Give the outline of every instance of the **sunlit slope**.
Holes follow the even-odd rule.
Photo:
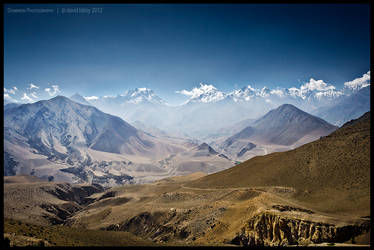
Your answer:
[[[370,214],[370,111],[361,117],[344,125],[333,133],[316,141],[304,145],[294,150],[270,154],[265,156],[258,156],[229,169],[201,178],[188,185],[192,187],[207,188],[245,187],[266,186],[281,186],[292,187],[296,189],[294,198],[320,211],[331,212],[352,213],[358,216],[365,216]]]
[[[142,246],[158,246],[149,240],[143,239],[127,232],[116,232],[100,230],[89,230],[82,228],[72,228],[60,225],[48,226],[43,226],[30,224],[23,222],[10,219],[4,219],[4,238],[9,238],[11,247],[15,246],[20,247],[26,246],[27,247],[31,246],[66,247],[100,247],[107,246],[111,247]]]

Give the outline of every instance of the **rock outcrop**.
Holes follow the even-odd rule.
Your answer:
[[[178,225],[173,225],[172,223],[168,223],[176,216],[176,210],[172,209],[169,213],[165,213],[159,212],[151,213],[145,212],[138,215],[126,221],[121,224],[112,225],[104,229],[106,230],[115,231],[123,231],[130,232],[136,235],[149,238],[155,241],[168,241],[170,238],[183,239],[187,238],[191,232],[186,231],[186,228],[179,228]]]
[[[194,241],[216,226],[217,222],[216,218],[227,210],[223,207],[211,210],[209,213],[200,214],[200,209],[210,209],[214,207],[206,207],[198,209],[182,209],[170,208],[170,210],[163,210],[152,212],[143,212],[124,221],[118,224],[113,224],[107,227],[100,228],[103,230],[114,231],[124,231],[129,232],[140,237],[150,239],[155,242],[189,242]]]
[[[331,224],[315,222],[299,219],[295,219],[267,212],[252,217],[248,222],[231,242],[232,244],[248,246],[276,246],[299,245],[310,243],[335,242],[344,242],[349,240],[370,230],[370,221],[363,221],[354,225],[338,226]]]

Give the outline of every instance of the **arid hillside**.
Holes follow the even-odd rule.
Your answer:
[[[294,150],[255,157],[234,167],[199,179],[189,184],[190,187],[207,188],[220,188],[272,186],[281,186],[293,188],[297,191],[293,197],[309,206],[327,212],[354,214],[358,216],[366,216],[370,214],[370,111],[358,119],[347,123],[336,131],[316,141],[302,146]]]
[[[137,237],[130,233],[126,232],[114,232],[89,230],[85,230],[81,228],[73,228],[59,225],[47,226],[43,226],[26,223],[22,221],[18,221],[11,219],[5,219],[4,224],[4,239],[9,239],[9,246],[13,247],[14,246],[20,247],[27,246],[36,246],[38,247],[45,246],[49,247],[54,246],[80,247],[105,246],[156,246],[156,244],[150,241]]]
[[[43,181],[33,176],[19,175],[21,176],[4,176],[4,217],[23,221],[40,225],[62,224],[64,220],[81,209],[92,201],[88,198],[90,195],[104,191],[104,188],[97,184],[87,185],[73,185],[68,183],[64,183]]]

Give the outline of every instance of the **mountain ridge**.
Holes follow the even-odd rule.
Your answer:
[[[296,189],[295,197],[301,202],[322,211],[337,212],[353,212],[358,216],[366,216],[370,211],[370,131],[370,112],[365,114],[358,119],[349,123],[326,136],[297,148],[289,151],[272,153],[265,156],[258,156],[226,170],[206,176],[191,183],[190,187],[201,188],[218,188],[264,186],[284,186],[291,187]]]

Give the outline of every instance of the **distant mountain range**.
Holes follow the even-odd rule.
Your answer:
[[[94,180],[105,185],[147,181],[196,170],[208,173],[221,170],[232,165],[234,161],[242,161],[260,155],[293,149],[331,133],[344,123],[358,117],[370,109],[370,80],[365,80],[364,84],[353,81],[347,84],[343,90],[339,91],[323,82],[311,79],[309,83],[298,88],[282,89],[270,89],[265,87],[260,90],[248,86],[227,94],[210,85],[203,84],[191,91],[179,91],[191,97],[184,105],[170,106],[150,89],[144,88],[137,88],[116,96],[84,97],[77,93],[68,98],[61,96],[29,104],[9,103],[4,106],[4,173],[8,175],[17,174],[33,174],[45,178],[52,176],[58,180],[73,182],[89,182]]]
[[[297,87],[284,88],[278,87],[270,88],[265,86],[261,88],[255,88],[253,84],[228,92],[224,92],[211,84],[203,83],[189,90],[180,90],[175,92],[189,98],[182,104],[173,106],[168,104],[150,88],[134,88],[112,96],[83,96],[77,93],[69,98],[74,101],[86,105],[91,105],[107,113],[118,116],[131,124],[136,122],[147,131],[163,131],[170,135],[193,139],[198,139],[202,141],[211,141],[219,137],[231,135],[239,129],[243,129],[246,123],[237,124],[245,120],[256,120],[271,110],[276,108],[283,104],[291,104],[304,111],[322,118],[334,125],[339,126],[346,122],[357,117],[370,110],[370,70],[361,77],[345,83],[343,88],[337,89],[334,85],[312,78]],[[10,96],[3,100],[6,105],[11,100]]]
[[[338,126],[349,120],[357,117],[370,109],[370,81],[352,86],[348,84],[343,90],[337,90],[334,86],[326,84],[321,80],[310,79],[310,81],[299,88],[289,88],[283,89],[279,88],[271,89],[267,87],[256,89],[249,85],[240,89],[227,93],[222,92],[212,85],[201,83],[199,87],[194,88],[190,91],[184,90],[177,92],[190,97],[184,104],[177,106],[170,106],[150,89],[140,88],[129,90],[122,94],[114,96],[90,97],[83,98],[77,94],[72,96],[73,100],[85,104],[89,103],[105,112],[119,116],[129,122],[140,122],[150,127],[191,138],[199,138],[205,140],[204,138],[222,136],[227,128],[240,121],[247,119],[257,119],[267,112],[283,104],[291,104],[307,112],[320,117],[333,124]]]
[[[245,101],[261,100],[262,99],[269,101],[283,99],[283,100],[290,99],[298,99],[310,101],[320,101],[324,99],[334,99],[344,95],[343,91],[336,90],[332,85],[328,86],[320,80],[310,79],[309,83],[298,88],[287,88],[283,89],[281,88],[271,89],[265,86],[261,89],[256,89],[249,85],[233,91],[229,93],[225,93],[219,90],[212,85],[200,83],[200,87],[193,88],[192,91],[178,91],[178,93],[190,96],[186,104],[199,102],[206,103],[216,102],[226,100],[231,100],[236,102]],[[318,86],[320,87],[315,87],[314,85]]]
[[[84,99],[92,104],[99,105],[121,105],[125,103],[132,104],[148,103],[159,104],[165,104],[165,101],[161,98],[155,94],[153,90],[146,88],[137,88],[126,91],[122,94],[121,94],[114,96],[92,97],[87,97]]]

